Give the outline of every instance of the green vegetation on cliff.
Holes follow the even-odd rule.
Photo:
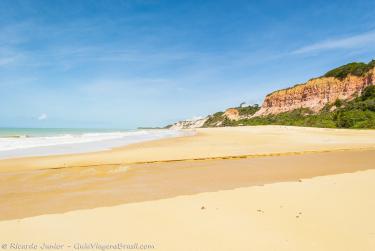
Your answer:
[[[203,127],[214,127],[218,125],[219,123],[222,124],[222,121],[226,119],[228,119],[222,115],[224,115],[224,112],[217,112],[212,115],[209,116],[209,117],[204,124]]]
[[[339,100],[323,108],[321,112],[314,114],[309,108],[302,108],[287,112],[274,115],[262,116],[237,120],[230,120],[221,112],[211,115],[204,125],[204,127],[227,126],[252,125],[280,125],[301,126],[312,127],[335,128],[371,128],[375,129],[375,86],[369,86],[363,90],[362,95],[350,101]],[[258,106],[251,106],[246,107],[246,111],[250,111],[246,115],[250,116],[256,112],[259,108]],[[239,110],[243,108],[235,108]]]
[[[235,108],[239,111],[239,115],[242,116],[250,116],[256,113],[260,108],[258,104],[254,104],[253,106],[241,107]]]
[[[334,77],[339,79],[343,79],[349,75],[362,76],[370,70],[375,67],[375,60],[371,60],[368,64],[364,63],[359,63],[355,62],[344,65],[334,69],[328,72],[323,76],[325,77]]]
[[[218,112],[214,114],[209,116],[209,117],[203,126],[203,127],[207,127],[226,126],[231,126],[233,121],[232,121],[225,116],[223,112]],[[250,116],[256,113],[260,108],[258,104],[256,104],[252,106],[242,107],[238,107],[232,108],[237,110],[239,114],[239,116],[244,116],[242,117]]]
[[[375,86],[370,86],[366,88],[361,96],[351,101],[344,103],[334,114],[334,119],[337,127],[346,128],[375,128]]]

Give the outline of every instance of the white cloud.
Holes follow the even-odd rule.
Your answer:
[[[373,45],[375,42],[375,31],[370,31],[372,32],[368,32],[348,37],[336,39],[331,39],[311,44],[300,48],[292,52],[294,54],[300,54],[320,51],[324,50],[341,49],[347,49],[356,48],[367,45]]]
[[[48,117],[49,116],[45,113],[43,113],[36,118],[41,121],[42,120],[46,120]]]

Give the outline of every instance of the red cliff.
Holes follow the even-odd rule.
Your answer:
[[[262,116],[272,114],[276,114],[293,110],[299,108],[308,108],[315,112],[319,111],[327,104],[334,103],[337,99],[350,100],[360,94],[365,87],[375,84],[375,68],[373,68],[361,76],[349,75],[342,79],[331,77],[322,77],[310,80],[306,83],[300,84],[290,88],[279,90],[267,95],[259,111],[253,116]]]

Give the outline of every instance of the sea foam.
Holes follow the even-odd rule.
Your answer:
[[[170,137],[175,137],[187,135],[193,133],[188,131],[168,130],[139,130],[135,131],[124,131],[102,132],[93,132],[74,134],[64,134],[48,136],[27,136],[25,135],[21,137],[0,137],[0,158],[6,158],[32,156],[39,156],[55,154],[64,154],[88,152],[106,150],[130,144],[144,141],[153,140]]]

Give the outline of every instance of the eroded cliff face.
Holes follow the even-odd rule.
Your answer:
[[[327,104],[334,103],[337,99],[348,100],[354,98],[359,94],[360,94],[365,87],[375,84],[375,67],[363,76],[359,77],[357,76],[349,75],[345,78],[341,80],[333,77],[323,77],[310,80],[303,84],[297,85],[293,87],[277,91],[267,95],[259,111],[252,116],[261,116],[280,113],[294,110],[298,108],[308,108],[315,112],[319,111]]]
[[[233,120],[239,120],[240,118],[239,111],[237,109],[233,108],[231,108],[227,109],[224,113],[223,116],[226,116],[228,119]]]

